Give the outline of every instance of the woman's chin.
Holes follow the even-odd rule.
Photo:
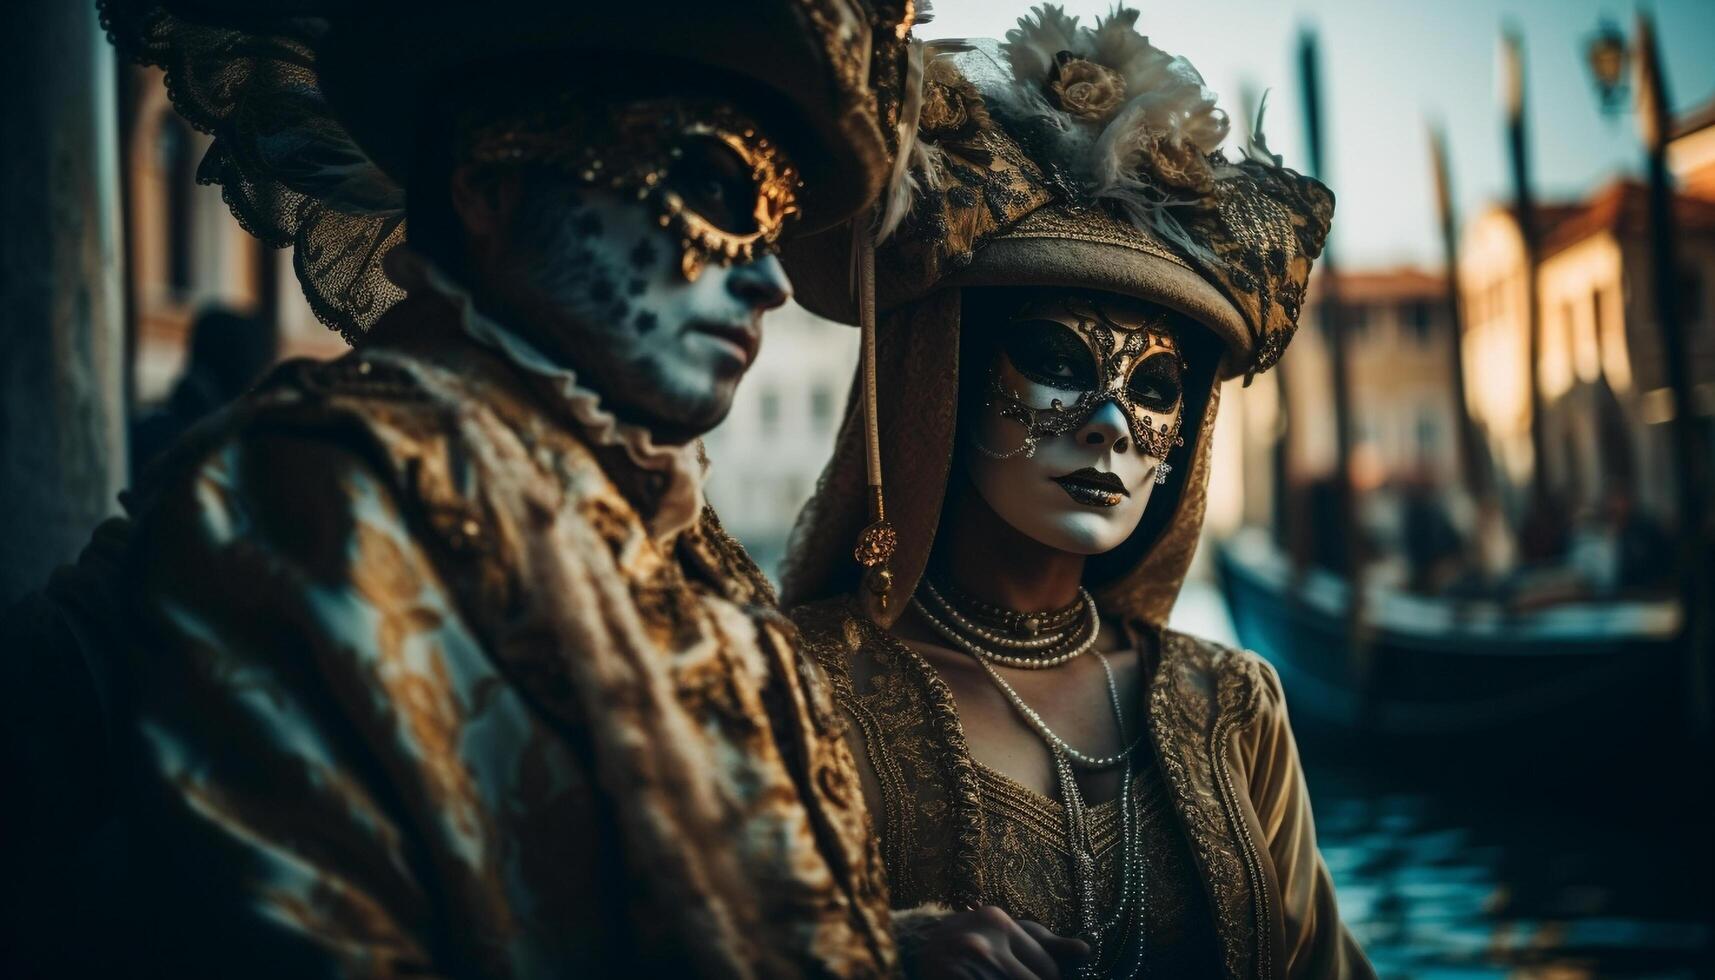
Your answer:
[[[1108,552],[1122,544],[1136,525],[1136,521],[1123,521],[1118,519],[1119,515],[1106,515],[1083,512],[1064,512],[1056,514],[1042,513],[1029,522],[1030,526],[1018,528],[1030,537],[1047,546],[1069,553],[1090,556]]]

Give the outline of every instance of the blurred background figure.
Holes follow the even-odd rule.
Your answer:
[[[185,365],[166,400],[139,417],[130,431],[131,469],[133,483],[145,468],[195,423],[225,405],[252,386],[277,358],[278,346],[274,332],[263,319],[217,306],[201,310],[191,325]]]

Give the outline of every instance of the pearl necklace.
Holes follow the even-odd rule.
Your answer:
[[[1141,735],[1119,752],[1106,756],[1097,756],[1080,751],[1052,730],[1041,717],[994,668],[990,661],[1005,663],[1003,659],[970,641],[937,618],[914,596],[911,601],[913,606],[938,633],[974,658],[1024,719],[1052,748],[1064,753],[1072,762],[1084,768],[1096,770],[1111,769],[1124,763],[1142,741]],[[1109,660],[1097,650],[1095,655],[1103,668],[1111,704],[1123,739],[1123,715],[1116,683]],[[1093,633],[1100,633],[1098,617]],[[1088,645],[1093,646],[1095,637],[1091,636]]]
[[[1021,612],[992,604],[968,595],[953,585],[928,579],[925,583],[936,601],[968,620],[975,626],[995,633],[998,645],[1025,648],[1044,638],[1051,644],[1056,637],[1063,637],[1075,626],[1081,623],[1086,607],[1081,589],[1066,606],[1049,611]]]
[[[1009,642],[962,616],[956,608],[929,583],[924,581],[925,592],[954,625],[950,624],[916,597],[912,600],[914,605],[940,634],[964,648],[978,646],[978,642],[1020,648],[1070,643],[1061,653],[1044,656],[1010,656],[996,653],[984,646],[982,656],[1005,666],[1023,669],[1045,669],[1066,663],[1089,651],[1099,636],[1099,615],[1093,599],[1086,591],[1080,589],[1085,613],[1082,638],[1073,643],[1070,632],[1048,638],[1045,642],[1030,640],[1014,640]]]
[[[996,670],[993,663],[1035,669],[1066,662],[1085,652],[1092,652],[1102,667],[1117,731],[1125,739],[1124,717],[1116,680],[1107,656],[1093,649],[1101,624],[1093,599],[1080,589],[1090,619],[1087,634],[1076,648],[1051,659],[1007,657],[987,650],[936,615],[915,595],[910,603],[942,637],[972,656],[1045,744],[1053,760],[1063,808],[1077,902],[1080,934],[1091,946],[1092,955],[1075,974],[1083,980],[1097,980],[1104,975],[1101,966],[1106,938],[1130,915],[1130,953],[1127,969],[1114,962],[1112,975],[1135,978],[1141,970],[1145,949],[1143,933],[1147,864],[1138,836],[1141,832],[1133,794],[1132,754],[1145,738],[1143,733],[1113,756],[1094,756],[1081,752],[1060,737]],[[1117,899],[1111,914],[1103,919],[1096,907],[1097,860],[1088,825],[1088,809],[1076,779],[1075,765],[1098,771],[1123,765],[1120,788],[1121,850]],[[957,610],[925,580],[925,592],[957,622],[979,636],[985,632],[973,623],[960,620]]]

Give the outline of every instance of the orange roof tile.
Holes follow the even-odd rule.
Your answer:
[[[1616,178],[1594,194],[1585,204],[1543,232],[1541,255],[1546,258],[1602,232],[1609,232],[1621,238],[1643,236],[1648,230],[1648,187],[1632,178]],[[1673,211],[1680,234],[1715,234],[1715,202],[1678,192],[1674,199]]]
[[[1439,274],[1408,266],[1378,269],[1345,269],[1338,273],[1340,296],[1344,302],[1381,302],[1441,298],[1445,292],[1444,278]],[[1312,276],[1310,293],[1314,296],[1320,294],[1324,276]]]

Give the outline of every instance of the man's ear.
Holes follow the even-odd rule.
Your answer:
[[[521,195],[520,181],[517,172],[506,170],[498,172],[466,164],[454,169],[450,182],[451,203],[464,228],[468,239],[473,242],[494,237],[509,226]]]

